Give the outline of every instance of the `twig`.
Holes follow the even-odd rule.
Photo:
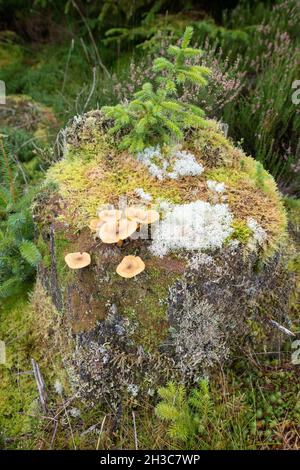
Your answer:
[[[63,407],[65,414],[65,415],[67,419],[70,431],[73,443],[74,449],[77,450],[76,445],[72,428],[68,413],[67,408],[64,401],[63,397],[60,393],[60,396],[62,401]]]
[[[54,428],[52,436],[50,445],[50,449],[54,448],[53,447],[53,446],[57,432],[58,426],[58,420],[55,420]]]
[[[13,155],[14,160],[19,169],[20,169],[26,189],[27,191],[28,189],[28,180],[25,172],[23,167],[21,163],[17,157],[17,155]]]
[[[27,371],[15,372],[14,375],[25,375],[30,374],[30,375],[34,373],[33,370],[29,370],[31,371]]]
[[[88,33],[94,48],[98,63],[103,70],[107,76],[109,79],[110,77],[110,75],[107,69],[103,63],[99,54],[98,48],[95,41],[92,33],[87,21],[77,4],[74,0],[72,0],[72,4],[73,6],[78,12],[87,29]]]
[[[279,330],[285,334],[289,336],[291,336],[295,337],[296,335],[292,332],[283,326],[278,323],[274,320],[270,320],[270,323],[274,326]]]
[[[99,450],[100,441],[103,431],[104,426],[106,419],[106,415],[105,415],[102,421],[100,430],[99,432],[99,436],[97,442],[96,450]]]
[[[95,67],[93,67],[93,80],[91,89],[88,97],[84,106],[83,111],[85,111],[88,104],[94,92],[96,84],[96,74],[97,68]]]
[[[32,357],[31,361],[35,378],[36,381],[39,394],[40,401],[44,412],[48,411],[47,410],[46,401],[47,403],[47,397],[45,389],[45,384],[41,374],[40,371],[39,367],[35,360]]]
[[[88,63],[90,64],[91,61],[90,60],[89,54],[86,46],[84,42],[83,38],[80,38],[80,42],[81,44],[87,59]]]
[[[138,450],[138,441],[137,434],[136,423],[135,414],[133,410],[132,413],[133,421],[134,435],[135,445],[135,449]]]
[[[68,70],[71,57],[72,52],[74,48],[74,40],[72,37],[70,48],[69,48],[67,60],[65,69],[63,83],[61,92],[63,93],[65,87]]]

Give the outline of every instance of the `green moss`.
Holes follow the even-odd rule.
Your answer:
[[[114,268],[108,285],[101,287],[101,294],[102,301],[106,304],[113,301],[115,292],[119,293],[116,304],[118,311],[122,316],[127,317],[136,324],[133,336],[135,344],[141,345],[147,351],[155,351],[165,338],[168,332],[167,314],[166,310],[168,294],[170,286],[179,278],[178,274],[168,272],[167,270],[160,268],[152,268],[148,267],[145,271],[134,279],[124,279],[117,275]]]
[[[257,188],[261,189],[264,193],[278,196],[277,187],[273,177],[264,169],[261,163],[255,161],[253,158],[243,155],[239,160],[239,164],[234,166],[224,166],[218,167],[208,170],[207,174],[209,178],[219,182],[224,182],[230,185],[234,185],[242,181],[250,183]]]
[[[55,393],[53,385],[57,378],[62,384],[65,393],[71,393],[65,369],[62,365],[62,354],[67,353],[70,340],[66,331],[61,328],[61,318],[39,282],[37,282],[34,291],[30,296],[29,300],[25,294],[17,299],[12,299],[3,304],[0,310],[0,339],[6,343],[6,364],[0,364],[0,441],[4,441],[6,448],[31,449],[41,446],[40,436],[51,441],[52,429],[44,425],[46,421],[42,418],[37,387],[32,370],[31,360],[33,357],[38,364],[46,385],[48,410],[49,416],[56,413],[58,406],[61,406],[61,398]]]
[[[38,249],[41,254],[44,266],[48,268],[51,264],[51,258],[49,252],[49,248],[47,244],[43,239],[41,233],[36,241],[36,245]]]
[[[251,235],[251,231],[245,222],[237,219],[235,219],[232,224],[233,231],[229,238],[232,239],[239,240],[242,244],[247,244]]]
[[[195,148],[204,153],[206,153],[211,149],[219,151],[220,157],[226,157],[227,153],[227,159],[233,148],[232,144],[230,142],[220,130],[218,125],[214,120],[210,120],[208,126],[203,128],[202,127],[200,131],[196,131],[193,136],[193,144]]]
[[[228,203],[236,218],[235,224],[239,224],[239,221],[246,221],[248,217],[254,218],[268,234],[268,239],[265,252],[267,256],[272,255],[286,234],[287,220],[286,213],[281,196],[278,191],[276,183],[271,175],[259,164],[253,158],[244,156],[239,162],[239,165],[232,168],[227,166],[218,167],[208,170],[207,175],[208,178],[219,182],[224,182],[227,189],[228,199]],[[244,232],[246,239],[248,234]]]
[[[70,247],[70,241],[65,238],[61,232],[57,232],[55,238],[55,245],[56,265],[57,273],[59,282],[61,286],[65,286],[71,279],[73,274],[66,264],[64,260],[65,255],[68,251],[68,247]],[[74,250],[70,250],[71,253]]]
[[[108,152],[109,146],[103,142],[101,135],[91,143],[83,143],[80,148],[72,149],[67,153],[67,157],[53,166],[48,173],[48,182],[58,183],[60,194],[66,203],[65,216],[70,223],[78,228],[88,225],[90,218],[95,217],[97,209],[104,204],[118,204],[121,197],[135,198],[135,190],[142,187],[147,192],[151,193],[154,201],[161,199],[176,203],[182,202],[180,192],[176,185],[168,184],[163,185],[155,179],[150,177],[146,168],[138,163],[134,157],[128,154],[116,155],[112,150]]]
[[[8,438],[12,439],[12,445],[21,448],[29,444],[16,439],[28,432],[38,425],[37,419],[31,417],[35,408],[36,408],[38,395],[35,381],[33,375],[27,372],[31,370],[31,357],[34,357],[33,343],[32,314],[32,309],[25,296],[4,304],[0,311],[0,339],[6,343],[6,364],[0,364],[0,431]]]
[[[268,234],[266,249],[273,253],[286,231],[286,217],[284,208],[274,180],[255,160],[243,154],[241,150],[235,148],[232,144],[218,129],[217,124],[211,121],[209,127],[192,135],[185,145],[188,150],[193,151],[198,161],[206,167],[201,177],[190,177],[171,180],[159,181],[151,176],[145,166],[139,163],[132,154],[116,151],[108,137],[101,132],[93,115],[87,117],[72,144],[72,134],[69,139],[69,149],[64,158],[49,169],[47,177],[47,181],[58,185],[58,191],[65,207],[57,219],[69,223],[74,232],[89,225],[90,219],[95,217],[99,207],[108,204],[118,207],[121,198],[126,198],[128,204],[140,204],[140,200],[137,196],[135,190],[140,187],[146,192],[151,194],[153,203],[164,200],[177,204],[187,203],[199,199],[211,201],[206,182],[209,178],[226,184],[227,202],[236,220],[234,236],[245,242],[249,235],[245,223],[249,217],[254,218]]]

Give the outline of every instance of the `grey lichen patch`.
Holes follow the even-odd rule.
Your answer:
[[[67,367],[73,388],[78,392],[83,401],[90,403],[100,400],[109,400],[110,406],[115,407],[120,401],[130,386],[135,383],[139,390],[146,394],[165,378],[171,377],[173,361],[156,353],[151,354],[145,351],[143,347],[137,345],[134,339],[135,323],[128,320],[120,315],[115,305],[111,305],[109,313],[105,322],[99,322],[94,331],[77,336],[76,346],[73,355],[69,358]]]
[[[225,315],[223,311],[221,315],[217,309],[205,299],[198,298],[188,288],[186,284],[174,287],[171,294],[174,307],[171,311],[170,318],[170,322],[172,326],[170,330],[172,343],[179,367],[183,375],[187,376],[193,371],[202,366],[209,367],[220,360],[220,358],[225,359],[228,354],[228,345],[226,345],[225,336],[221,326],[225,320]],[[184,302],[177,302],[177,296],[184,296]]]

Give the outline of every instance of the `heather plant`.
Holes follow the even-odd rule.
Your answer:
[[[202,65],[210,69],[210,73],[207,79],[207,85],[203,88],[191,83],[186,83],[183,94],[179,99],[183,102],[195,101],[199,107],[203,109],[209,118],[221,119],[224,109],[229,109],[230,105],[234,104],[241,94],[245,85],[245,80],[246,72],[241,70],[241,57],[237,57],[232,63],[227,55],[224,59],[224,54],[222,48],[218,47],[217,41],[213,44],[206,40],[202,48],[202,55],[198,56],[192,57],[187,60],[190,65]],[[145,59],[131,60],[128,71],[125,75],[124,80],[120,81],[119,77],[115,73],[112,77],[113,86],[113,94],[119,102],[132,99],[135,92],[147,81],[153,81],[155,78],[155,73],[152,68],[153,57],[158,53],[164,55],[174,35],[169,35],[167,38],[163,36],[158,36],[158,42],[152,53],[147,55]],[[107,95],[111,91],[107,90]]]
[[[264,56],[252,61],[251,66],[255,74],[255,78],[248,88],[248,92],[229,112],[224,114],[224,119],[228,122],[231,135],[236,138],[243,137],[245,150],[254,155],[268,169],[279,182],[281,187],[289,188],[290,192],[297,191],[300,176],[297,164],[299,160],[299,143],[300,121],[299,107],[292,102],[292,83],[297,77],[297,72],[300,67],[300,57],[299,50],[294,48],[293,42],[287,33],[277,32],[274,42],[269,42]]]
[[[180,99],[183,95],[186,83],[191,83],[200,88],[206,85],[209,68],[199,65],[193,65],[188,62],[188,58],[200,56],[201,50],[190,47],[191,40],[194,28],[187,27],[180,45],[170,45],[167,51],[170,58],[159,57],[154,60],[152,68],[154,75],[154,83],[147,82],[143,84],[141,90],[134,93],[133,98],[129,103],[125,103],[114,106],[106,106],[101,109],[110,118],[114,120],[114,125],[110,132],[114,134],[122,130],[125,135],[122,137],[120,146],[135,152],[141,151],[150,146],[167,144],[183,138],[185,129],[191,127],[198,127],[205,126],[204,111],[193,102],[185,102]]]

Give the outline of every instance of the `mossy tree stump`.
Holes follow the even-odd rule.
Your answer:
[[[117,150],[107,133],[110,123],[105,120],[99,111],[94,111],[74,120],[62,134],[62,155],[48,172],[45,185],[34,206],[38,245],[43,257],[38,275],[53,303],[61,315],[61,328],[72,334],[73,352],[61,351],[73,386],[84,400],[92,402],[102,400],[115,404],[124,394],[153,393],[158,385],[170,379],[193,380],[225,360],[236,350],[264,348],[281,334],[270,323],[271,319],[288,326],[289,277],[284,265],[285,228],[287,219],[273,178],[253,160],[231,144],[219,130],[217,124],[211,120],[207,129],[191,133],[182,144],[183,149],[192,153],[205,170],[201,175],[159,181],[149,174],[148,169],[131,154]],[[174,207],[198,201],[208,202],[213,206],[218,203],[207,185],[208,180],[226,184],[224,201],[232,216],[230,235],[219,248],[212,250],[176,250],[159,257],[151,252],[152,240],[128,239],[122,246],[104,244],[87,228],[100,205],[110,204],[116,207],[122,197],[130,205],[144,204],[136,190],[140,188],[151,196],[153,204],[169,203]],[[144,271],[132,279],[125,279],[116,274],[116,268],[126,254],[140,256],[146,266]],[[77,271],[69,269],[64,260],[65,254],[78,251],[90,253],[93,262],[87,267]],[[262,244],[249,227],[249,220],[254,221],[265,236]]]

